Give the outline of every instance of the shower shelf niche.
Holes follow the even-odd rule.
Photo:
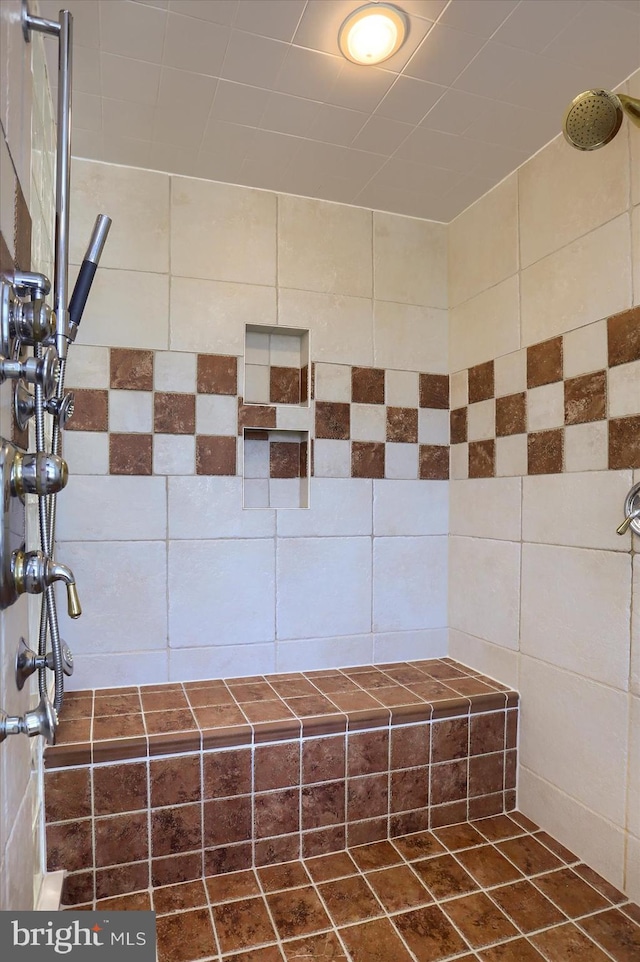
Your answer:
[[[243,508],[309,508],[309,460],[310,444],[308,431],[266,430],[245,428],[243,435]]]
[[[305,330],[257,325],[246,325],[245,344],[244,401],[248,404],[262,404],[293,405],[309,407],[309,332]]]

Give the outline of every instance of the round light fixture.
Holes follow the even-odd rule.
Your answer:
[[[346,58],[355,63],[369,65],[381,63],[396,53],[405,40],[408,29],[407,19],[403,12],[391,4],[380,2],[371,2],[353,11],[344,21],[339,32],[338,41],[341,52]]]

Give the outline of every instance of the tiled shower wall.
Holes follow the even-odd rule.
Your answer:
[[[54,130],[51,99],[46,74],[42,38],[35,36],[33,44],[27,45],[22,37],[19,0],[3,0],[0,10],[0,271],[10,271],[16,266],[24,270],[34,269],[51,275],[53,212],[53,148]],[[41,739],[8,738],[0,747],[0,909],[30,909],[37,902],[42,876],[42,842]],[[21,635],[28,639],[30,625],[37,624],[25,597],[0,615],[0,707],[10,715],[21,715],[38,702],[37,685],[27,684],[21,693],[16,690],[14,666],[17,645]],[[0,434],[5,438],[13,438],[11,382],[0,386]],[[33,514],[27,510],[27,533],[38,530],[30,522]]]
[[[79,392],[78,421],[63,439],[72,477],[59,506],[60,559],[74,567],[85,611],[79,623],[64,622],[64,635],[78,658],[73,688],[220,677],[439,656],[446,651],[448,368],[445,225],[291,196],[76,159],[72,173],[71,245],[73,263],[78,264],[97,211],[110,213],[114,224],[68,367],[67,383]],[[244,425],[310,432],[314,439],[309,509],[242,509],[242,439],[237,430]],[[310,358],[315,364],[315,407],[242,405],[246,325],[261,325],[310,331]],[[224,369],[225,378],[200,376]]]
[[[559,137],[449,226],[449,269],[452,433],[449,614],[451,655],[520,689],[522,703],[518,805],[636,899],[640,896],[640,570],[635,537],[616,535],[627,490],[640,478],[638,453],[640,290],[640,137],[629,125],[611,145],[592,154],[577,153]],[[629,83],[630,94],[640,95],[640,75]]]

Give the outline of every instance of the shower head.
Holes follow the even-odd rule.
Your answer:
[[[592,89],[579,94],[571,103],[565,113],[563,123],[563,132],[567,141],[576,148],[584,151],[597,149],[609,143],[618,132],[626,113],[633,123],[640,126],[640,100],[621,94],[616,94],[600,89]]]

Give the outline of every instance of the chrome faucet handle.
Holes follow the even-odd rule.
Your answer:
[[[24,494],[35,494],[41,497],[60,492],[66,485],[68,480],[68,467],[66,462],[58,455],[41,452],[28,454],[19,451],[16,455],[11,470],[11,479],[12,493],[24,500]]]
[[[625,518],[616,530],[618,535],[625,535],[631,526],[634,533],[640,534],[640,483],[636,483],[629,491],[626,497],[624,505]]]
[[[11,573],[13,577],[16,593],[38,594],[42,592],[56,581],[64,581],[67,591],[67,601],[69,618],[78,619],[82,613],[73,571],[66,566],[46,557],[41,551],[30,551],[18,550],[13,553],[11,563]]]
[[[55,745],[55,735],[57,727],[57,715],[47,696],[43,694],[37,707],[27,712],[22,716],[8,716],[6,712],[0,710],[0,742],[4,741],[10,734],[25,734],[31,737],[42,735],[48,744]]]
[[[51,346],[44,351],[42,358],[30,357],[23,361],[17,360],[11,360],[5,357],[0,357],[0,384],[9,379],[23,379],[32,384],[41,385],[45,398],[51,397],[55,392],[59,376],[60,367],[56,350]]]
[[[22,636],[19,641],[16,657],[15,666],[16,685],[18,690],[22,690],[28,678],[36,671],[43,668],[54,670],[54,659],[52,650],[45,655],[39,655],[30,648]],[[65,642],[61,641],[62,670],[66,676],[72,676],[74,669],[73,655],[70,648]]]
[[[619,535],[624,535],[628,530],[634,520],[640,517],[640,508],[633,510],[629,515],[627,515],[621,524],[617,527],[616,532]]]

